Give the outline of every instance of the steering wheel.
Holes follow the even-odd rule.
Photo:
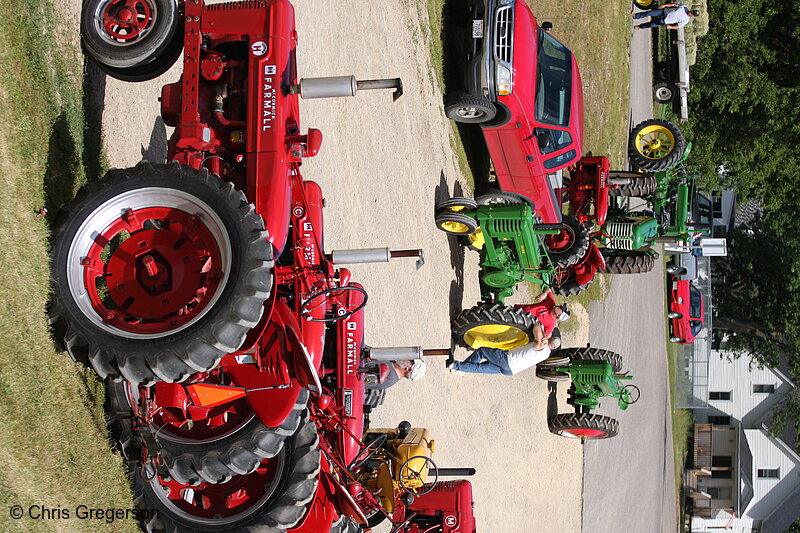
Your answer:
[[[347,285],[349,286],[333,287],[316,292],[303,301],[299,309],[300,316],[309,321],[316,322],[335,322],[347,318],[363,308],[367,305],[368,296],[365,290],[359,287]],[[335,306],[335,316],[322,318],[313,318],[309,316],[311,312],[328,303],[329,302]],[[349,291],[355,291],[363,295],[363,301],[358,305],[352,309],[343,303],[347,300],[346,296]]]
[[[399,482],[401,487],[406,493],[414,495],[422,495],[430,493],[435,487],[438,481],[439,476],[437,467],[430,457],[420,455],[418,456],[413,456],[406,460],[401,466],[399,472]],[[426,489],[424,488],[425,484],[422,478],[422,471],[427,468],[429,476],[432,471],[434,476],[433,480],[426,483],[430,486]],[[416,460],[422,460],[424,465],[417,470],[411,467],[411,462]],[[409,486],[414,482],[418,482],[420,487]]]
[[[388,439],[388,434],[383,433],[376,436],[375,438],[365,445],[350,465],[348,470],[357,470],[364,466],[368,460],[372,458],[377,452],[383,448]]]
[[[640,389],[636,385],[630,384],[622,387],[623,391],[627,392],[628,398],[630,399],[626,400],[622,399],[622,393],[620,396],[621,401],[629,405],[636,403],[640,398],[641,394]]]

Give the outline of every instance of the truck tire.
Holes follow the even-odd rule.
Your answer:
[[[524,203],[529,204],[532,210],[535,210],[535,206],[531,200],[525,196],[517,193],[497,190],[495,189],[489,189],[483,194],[478,196],[475,200],[478,206],[485,205],[506,205]]]
[[[588,229],[573,216],[564,215],[561,224],[562,232],[556,235],[545,235],[544,242],[551,263],[554,268],[566,268],[581,261],[586,254],[591,240],[589,234]]]
[[[445,99],[445,113],[447,117],[459,123],[476,124],[487,122],[493,119],[496,114],[496,110],[493,104],[487,99],[471,95],[464,91],[457,91],[447,95]]]
[[[657,181],[654,175],[649,173],[645,173],[620,171],[610,171],[608,181],[618,185],[618,188],[613,188],[609,189],[609,197],[635,197],[642,198],[654,193],[657,188]]]
[[[651,119],[638,124],[629,135],[628,149],[631,165],[637,169],[650,172],[654,172],[666,170],[676,165],[681,158],[686,146],[686,141],[681,131],[671,122],[659,119]]]
[[[602,439],[617,436],[619,428],[618,421],[613,418],[606,416],[587,413],[581,414],[558,414],[548,418],[548,429],[554,434],[570,438],[593,439]]]
[[[603,254],[607,267],[600,272],[617,275],[626,274],[636,274],[649,272],[655,267],[655,259],[653,255],[644,252],[628,251],[617,251],[606,254]]]
[[[609,362],[615,374],[622,371],[623,364],[621,355],[612,351],[603,349],[587,347],[581,348],[566,348],[561,350],[558,355],[561,357],[567,357],[572,361],[576,361],[580,360],[587,361],[605,361]]]
[[[238,477],[223,485],[205,484],[198,487],[185,487],[174,480],[164,480],[157,475],[150,477],[139,464],[134,466],[134,507],[151,511],[144,520],[144,530],[149,533],[192,533],[225,531],[235,533],[258,531],[278,533],[293,528],[306,513],[306,506],[314,497],[319,477],[321,455],[316,427],[313,421],[304,418],[296,434],[291,437],[278,455],[262,463],[258,471]],[[242,489],[250,498],[230,500],[230,496]],[[191,499],[185,494],[191,490]],[[229,507],[232,500],[235,506]]]
[[[260,321],[265,301],[272,290],[272,249],[263,222],[241,192],[206,171],[178,165],[154,165],[144,162],[129,170],[110,170],[103,181],[86,184],[57,218],[53,238],[51,325],[54,336],[76,361],[92,366],[101,377],[124,378],[135,384],[151,384],[157,381],[178,382],[197,372],[213,369],[224,355],[238,349],[250,329]]]
[[[460,345],[469,348],[491,347],[508,350],[514,347],[525,345],[533,340],[532,326],[538,323],[531,314],[520,309],[492,303],[481,303],[469,309],[462,310],[453,321],[451,329],[456,340]]]
[[[86,51],[101,64],[117,69],[128,69],[142,66],[167,56],[176,44],[176,38],[182,47],[182,18],[176,0],[136,0],[132,2],[122,2],[118,0],[84,0],[81,15],[81,32],[83,45]]]
[[[675,96],[675,86],[669,82],[663,81],[654,85],[653,92],[654,100],[660,104],[668,104],[672,102]]]

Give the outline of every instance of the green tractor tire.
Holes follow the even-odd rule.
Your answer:
[[[655,267],[655,257],[651,254],[645,252],[629,251],[617,251],[603,255],[607,266],[600,272],[617,275],[626,274],[636,274],[649,272]]]
[[[651,119],[638,124],[629,135],[628,150],[631,164],[633,168],[649,172],[663,171],[671,168],[677,164],[683,155],[686,145],[685,139],[678,127],[668,121],[657,119]]]
[[[548,429],[554,434],[570,438],[593,439],[602,439],[617,436],[619,429],[618,421],[613,418],[606,416],[587,413],[580,414],[558,414],[548,418]]]
[[[455,339],[462,346],[475,349],[482,347],[500,348],[506,350],[527,344],[533,340],[532,328],[535,322],[534,318],[528,313],[520,309],[492,303],[481,303],[469,309],[462,310],[452,323],[452,331]]]
[[[574,296],[586,290],[590,287],[594,280],[593,277],[589,282],[582,284],[577,282],[577,281],[572,275],[559,284],[552,287],[553,294],[566,297]]]
[[[581,348],[568,348],[562,349],[559,353],[559,357],[567,357],[572,361],[607,361],[611,366],[614,373],[618,373],[622,371],[623,364],[621,355],[612,351],[598,348],[586,347]]]

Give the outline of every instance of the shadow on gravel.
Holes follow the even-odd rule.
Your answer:
[[[141,146],[141,152],[142,160],[154,163],[163,163],[166,161],[168,148],[168,141],[166,129],[163,119],[160,116],[155,119],[147,148]]]
[[[85,121],[83,163],[88,181],[95,181],[101,178],[106,165],[103,159],[102,150],[102,121],[105,104],[106,74],[101,71],[94,60],[87,57],[84,64],[83,103]]]
[[[547,386],[548,388],[548,395],[546,411],[548,419],[549,418],[557,414],[558,414],[557,393],[557,383],[553,382],[548,382]]]
[[[456,317],[463,307],[465,249],[459,242],[458,238],[452,235],[446,235],[450,252],[450,260],[451,266],[454,272],[455,279],[451,281],[449,293],[449,313],[451,321]],[[435,190],[434,196],[433,215],[435,218],[435,210],[438,203],[449,198],[464,195],[463,188],[459,182],[454,183],[452,195],[450,194],[446,177],[443,171],[440,174],[440,180]],[[455,347],[455,342],[451,340],[451,352]]]

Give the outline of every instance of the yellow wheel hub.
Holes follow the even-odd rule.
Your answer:
[[[668,128],[658,125],[650,125],[638,132],[636,136],[636,147],[638,152],[645,157],[651,159],[661,159],[669,155],[675,149],[675,138],[672,132]]]
[[[451,221],[446,221],[441,224],[441,228],[447,232],[452,233],[463,233],[465,234],[470,232],[470,227],[465,224],[457,222]]]
[[[464,340],[470,347],[477,348],[484,347],[497,348],[506,350],[527,344],[530,342],[529,336],[525,331],[513,326],[501,324],[488,324],[475,327],[467,331],[464,335]]]
[[[475,248],[479,250],[483,249],[485,245],[485,238],[482,231],[479,227],[475,232],[467,237],[471,245]]]

